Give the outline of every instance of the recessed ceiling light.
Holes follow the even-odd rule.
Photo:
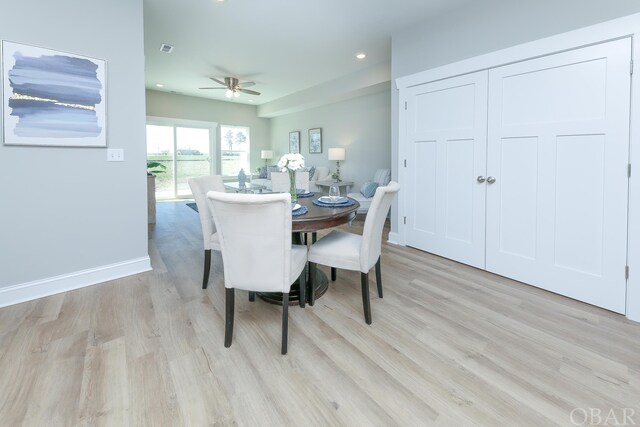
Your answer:
[[[356,56],[357,59],[361,60],[366,58],[366,53],[362,52],[361,53],[357,53]]]
[[[156,87],[160,88],[164,87],[164,85],[160,83],[158,83],[157,82]]]
[[[249,99],[248,102],[250,102],[250,103],[254,102],[253,99]]]
[[[164,43],[162,43],[160,47],[160,51],[164,53],[171,53],[174,47],[171,45]]]

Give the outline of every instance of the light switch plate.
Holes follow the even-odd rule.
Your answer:
[[[107,149],[107,161],[124,161],[124,150],[122,149],[117,149],[113,148],[115,149]]]

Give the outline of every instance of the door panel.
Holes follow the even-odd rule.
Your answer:
[[[499,237],[499,252],[531,260],[535,258],[536,248],[536,242],[538,194],[538,184],[536,179],[538,162],[538,138],[524,138],[511,138],[501,143],[500,174],[500,182],[501,192],[498,221],[502,224]],[[519,230],[519,233],[508,232],[511,230]]]
[[[489,72],[489,116],[487,174],[496,177],[496,183],[487,186],[487,219],[486,268],[493,272],[618,312],[625,312],[625,283],[627,203],[627,172],[629,138],[630,39],[623,39],[526,61],[494,69]]]
[[[554,243],[554,263],[556,267],[569,269],[596,276],[602,276],[603,248],[603,224],[605,208],[604,201],[605,140],[604,135],[584,135],[580,136],[559,136],[556,141],[556,169],[555,222],[556,228]]]
[[[444,227],[445,238],[449,240],[456,240],[469,245],[473,244],[473,219],[471,215],[474,206],[469,206],[467,202],[473,200],[474,182],[474,140],[468,139],[466,140],[451,140],[446,143],[446,162],[445,177],[446,181]]]
[[[409,142],[407,153],[407,244],[437,254],[478,267],[484,268],[485,185],[476,181],[476,176],[484,176],[486,165],[486,139],[487,71],[472,74],[423,85],[407,90],[406,136]]]
[[[410,214],[410,217],[415,218],[413,222],[415,231],[427,235],[434,235],[437,233],[436,226],[436,215],[437,205],[433,202],[437,200],[436,177],[437,168],[436,141],[416,141],[413,146],[414,150],[412,157],[420,160],[422,167],[415,171],[413,182],[413,187],[416,191],[414,199],[413,210]]]

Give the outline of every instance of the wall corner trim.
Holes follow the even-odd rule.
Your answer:
[[[150,257],[146,257],[136,258],[112,264],[43,279],[11,286],[4,288],[0,288],[0,307],[3,307],[28,301],[113,280],[139,273],[151,270]]]
[[[401,243],[400,242],[400,238],[399,233],[394,232],[390,232],[388,236],[388,238],[387,242],[391,244],[403,246],[407,246],[405,244]]]

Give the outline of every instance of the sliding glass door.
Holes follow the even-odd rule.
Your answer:
[[[149,119],[147,123],[147,160],[159,162],[166,166],[166,172],[157,174],[156,183],[156,195],[157,199],[188,198],[192,196],[188,183],[189,178],[214,174],[215,164],[215,123],[197,123],[177,120],[163,119]]]

